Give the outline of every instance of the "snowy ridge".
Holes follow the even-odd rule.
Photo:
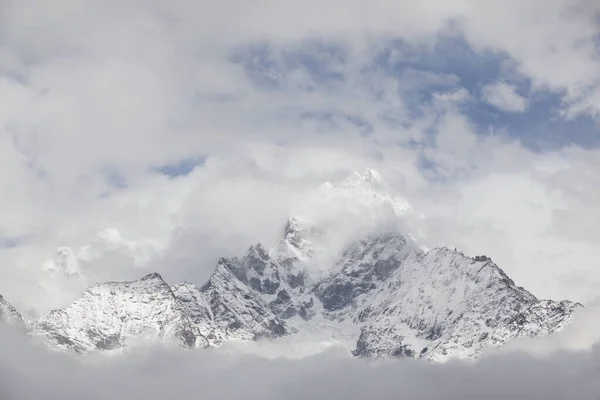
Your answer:
[[[581,306],[571,302],[540,301],[524,289],[516,286],[510,278],[487,257],[470,258],[449,249],[443,248],[420,254],[400,264],[384,285],[380,286],[370,298],[358,307],[357,318],[366,320],[354,354],[366,356],[408,355],[442,361],[450,357],[476,358],[485,347],[497,347],[518,336],[539,336],[561,330],[569,321],[574,310]]]
[[[183,304],[199,334],[206,338],[211,346],[217,346],[228,340],[255,340],[259,338],[273,338],[283,336],[290,332],[285,322],[274,314],[264,301],[245,283],[238,279],[235,272],[238,266],[225,259],[221,259],[215,272],[206,284],[200,288],[188,283],[175,286],[173,290],[179,301]]]
[[[5,324],[14,327],[18,329],[24,329],[25,325],[24,321],[20,313],[9,303],[0,294],[0,324]]]
[[[156,273],[147,275],[137,281],[127,282],[109,282],[96,285],[86,290],[80,298],[64,309],[51,311],[34,322],[33,334],[45,337],[55,348],[83,353],[100,350],[114,350],[140,340],[173,342],[187,348],[194,348],[221,345],[224,341],[237,340],[251,341],[260,338],[272,338],[282,336],[292,331],[282,319],[278,318],[262,300],[245,284],[238,280],[233,272],[233,266],[223,259],[208,282],[201,289],[187,282],[171,287]]]
[[[159,275],[154,273],[132,282],[109,282],[93,286],[84,292],[80,298],[64,309],[52,311],[38,319],[33,326],[33,333],[43,336],[57,348],[83,353],[95,350],[113,350],[121,347],[132,341],[143,339],[147,340],[162,339],[175,342],[187,347],[202,347],[206,343],[198,339],[194,333],[190,320],[170,288]]]
[[[421,357],[440,362],[452,357],[476,358],[484,348],[499,346],[518,336],[540,336],[561,330],[568,324],[574,311],[582,305],[566,301],[540,300],[514,282],[486,256],[469,257],[455,250],[439,248],[424,252],[414,238],[418,235],[405,220],[423,217],[406,202],[389,194],[379,174],[369,169],[365,175],[354,173],[340,184],[327,183],[320,188],[315,210],[306,209],[302,216],[293,216],[288,221],[280,241],[270,250],[259,244],[250,247],[244,257],[219,260],[215,272],[202,287],[184,283],[169,287],[157,273],[132,282],[111,282],[93,286],[68,307],[45,314],[34,324],[34,333],[46,337],[55,347],[82,352],[120,348],[140,338],[171,341],[188,348],[253,343],[284,355],[297,352],[310,353],[310,339],[317,338],[313,348],[343,345],[356,356],[375,357]],[[340,241],[333,240],[340,232],[329,212],[337,205],[349,214],[342,213],[344,223],[356,221],[346,217],[369,210],[356,232]],[[341,244],[339,253],[327,255],[326,251],[332,243]],[[392,224],[380,225],[381,219],[392,218]]]

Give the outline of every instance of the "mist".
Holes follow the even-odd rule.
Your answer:
[[[248,399],[362,399],[366,398],[393,399],[401,398],[430,400],[441,399],[470,400],[482,399],[545,400],[597,400],[600,392],[600,348],[596,346],[584,351],[556,351],[537,357],[524,352],[510,352],[487,357],[475,362],[452,361],[445,364],[435,364],[421,360],[407,359],[383,361],[369,361],[353,358],[338,349],[297,360],[281,359],[269,360],[255,356],[228,355],[215,350],[189,351],[163,346],[134,347],[119,354],[94,355],[83,358],[48,350],[12,333],[3,331],[0,336],[0,350],[3,356],[0,362],[0,396],[3,400],[42,399],[72,400],[79,399],[167,399],[171,398]]]

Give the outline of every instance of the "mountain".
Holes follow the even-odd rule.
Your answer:
[[[292,211],[292,216],[288,221],[284,239],[276,248],[278,253],[297,258],[305,262],[326,257],[329,264],[352,240],[361,239],[371,232],[392,231],[401,232],[418,246],[424,235],[419,226],[424,216],[412,207],[406,199],[395,194],[376,171],[369,169],[362,175],[355,171],[339,183],[325,182],[309,195],[304,203]],[[326,263],[319,272],[327,273],[330,265]],[[319,268],[315,264],[312,269]]]
[[[104,283],[88,288],[80,298],[64,309],[51,311],[35,322],[34,333],[46,337],[55,347],[83,352],[118,348],[141,338],[172,341],[188,348],[220,346],[227,342],[280,341],[306,340],[307,332],[348,337],[349,350],[358,357],[421,357],[440,362],[451,357],[476,358],[485,347],[499,346],[518,336],[540,336],[561,330],[568,324],[574,311],[582,305],[566,301],[540,300],[523,288],[517,286],[492,260],[485,256],[469,257],[455,250],[440,247],[426,252],[419,244],[418,220],[424,218],[403,199],[391,195],[378,173],[369,169],[364,175],[354,173],[342,183],[322,185],[303,211],[289,218],[279,243],[269,249],[260,244],[251,246],[243,257],[219,260],[215,272],[201,288],[187,282],[169,287],[158,274],[150,274],[138,281]]]
[[[18,329],[24,329],[25,325],[24,321],[22,317],[18,311],[0,295],[0,324],[6,324],[10,326],[16,327]]]
[[[427,253],[414,253],[404,250],[406,257],[398,256],[406,245],[395,239],[396,253],[374,257],[369,243],[357,259],[353,257],[341,275],[351,279],[359,274],[358,282],[351,284],[353,288],[363,286],[367,276],[374,275],[377,279],[370,292],[357,296],[351,307],[353,320],[363,324],[354,354],[364,356],[410,355],[441,361],[453,356],[464,358],[476,358],[485,347],[501,346],[509,340],[518,336],[538,336],[561,330],[579,305],[566,301],[561,302],[541,301],[524,289],[516,286],[496,264],[486,257],[471,258],[445,248],[434,249]],[[362,264],[365,255],[371,259],[378,259],[374,263]]]
[[[44,337],[57,348],[83,353],[98,350],[110,350],[117,349],[137,340],[163,340],[176,343],[187,348],[217,346],[227,340],[255,340],[260,337],[275,338],[291,332],[284,321],[276,316],[269,308],[248,286],[237,279],[233,271],[233,266],[223,259],[208,282],[202,288],[186,283],[170,287],[159,274],[153,273],[133,282],[109,282],[96,285],[86,290],[80,298],[64,309],[51,311],[34,322],[33,333]]]
[[[240,272],[241,263],[236,259],[231,260],[221,259],[215,271],[207,283],[200,288],[188,283],[178,285],[173,288],[175,295],[184,306],[199,334],[206,338],[209,344],[215,346],[229,340],[255,340],[259,338],[276,338],[293,332],[283,319],[277,316],[263,299],[248,285],[247,281],[240,280],[237,276]]]
[[[131,341],[158,338],[173,341],[189,348],[200,347],[207,342],[198,341],[185,310],[178,301],[171,289],[158,274],[150,274],[137,281],[129,282],[109,282],[95,285],[85,291],[80,298],[62,310],[54,310],[40,317],[33,325],[33,333],[44,337],[57,348],[72,350],[79,353],[95,350],[111,350],[119,348]]]
[[[37,289],[34,297],[28,305],[39,314],[67,305],[78,298],[84,290],[93,284],[106,281],[112,279],[112,274],[116,268],[127,279],[137,279],[144,271],[145,265],[158,254],[162,251],[159,243],[148,239],[126,241],[116,229],[106,229],[96,234],[92,241],[88,244],[75,249],[65,246],[57,248],[53,256],[42,265],[37,273]]]

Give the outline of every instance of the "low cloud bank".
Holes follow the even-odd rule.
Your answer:
[[[19,399],[161,399],[184,398],[227,399],[366,399],[434,399],[591,400],[600,398],[600,349],[597,345],[583,351],[557,351],[541,356],[535,356],[522,351],[515,351],[489,356],[474,362],[451,362],[444,364],[434,364],[420,360],[369,361],[349,358],[346,353],[334,350],[299,360],[268,360],[260,357],[226,355],[216,351],[187,351],[162,346],[140,347],[129,350],[124,355],[96,356],[80,359],[68,354],[52,352],[10,332],[1,331],[0,336],[0,398],[6,400]]]

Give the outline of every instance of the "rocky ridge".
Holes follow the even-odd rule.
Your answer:
[[[33,333],[45,337],[56,347],[81,352],[116,349],[142,338],[171,341],[188,348],[219,346],[227,342],[294,337],[306,330],[326,330],[328,326],[346,332],[354,344],[349,350],[356,356],[377,357],[419,357],[441,362],[451,357],[476,358],[485,347],[499,346],[518,336],[540,336],[561,330],[568,324],[574,311],[582,305],[566,301],[540,300],[523,288],[519,287],[487,256],[469,257],[455,250],[439,248],[424,252],[416,242],[414,232],[394,230],[371,230],[358,239],[349,241],[327,267],[315,274],[312,265],[326,246],[320,240],[331,235],[326,225],[313,216],[290,217],[280,242],[270,249],[258,244],[250,247],[244,257],[219,260],[215,272],[202,287],[185,282],[170,288],[157,273],[132,282],[109,282],[93,286],[68,307],[45,314],[33,324]],[[379,211],[373,214],[403,218],[421,218],[407,202],[388,195],[377,172],[367,171],[366,175],[354,174],[339,185],[327,184],[320,189],[323,198],[339,203],[343,198],[358,199],[361,207],[351,209],[361,213],[369,207]]]
[[[0,294],[0,323],[15,327],[19,329],[24,329],[25,325],[24,321],[20,313],[7,301]]]

